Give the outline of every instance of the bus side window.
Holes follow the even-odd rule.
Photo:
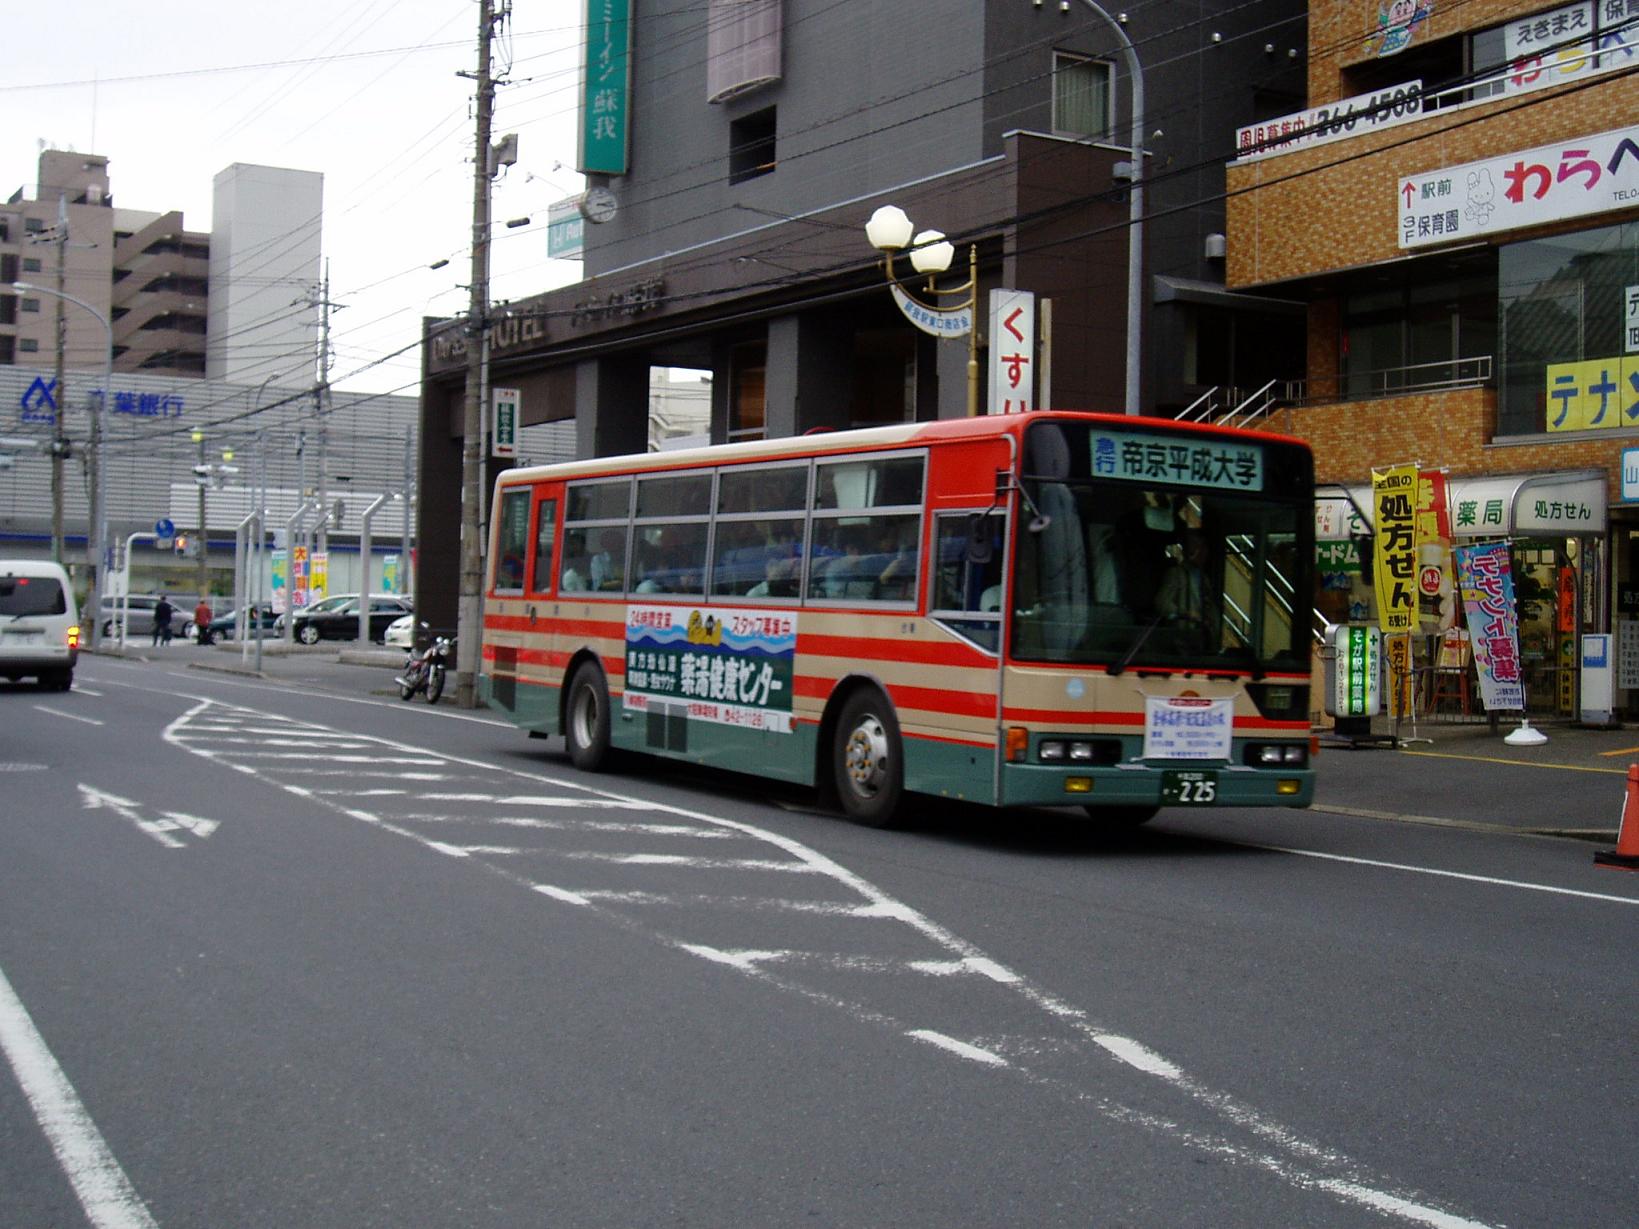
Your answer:
[[[544,498],[537,506],[536,530],[530,561],[530,591],[540,593],[550,592],[552,582],[556,500]]]
[[[493,582],[495,590],[505,592],[522,592],[524,587],[526,552],[528,545],[528,527],[531,493],[527,487],[517,487],[504,493],[501,498],[495,536],[496,559]]]

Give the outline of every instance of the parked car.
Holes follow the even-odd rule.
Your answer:
[[[40,560],[0,561],[0,675],[13,681],[33,675],[43,687],[65,691],[70,689],[79,646],[78,612],[71,582],[65,570],[56,562]]]
[[[209,645],[219,639],[232,639],[237,633],[238,609],[234,608],[215,615],[202,631],[199,637],[200,643]],[[270,606],[264,605],[258,608],[257,617],[250,627],[250,636],[256,639],[259,631],[261,638],[270,638],[275,627],[277,617]]]
[[[126,639],[151,638],[153,631],[153,615],[160,596],[132,594],[125,598],[104,596],[101,601],[101,632],[104,638],[117,636],[121,614],[122,602],[126,604]],[[195,629],[191,613],[193,606],[189,598],[166,596],[173,609],[171,625],[173,637],[193,638]]]
[[[359,627],[359,594],[344,594],[327,597],[307,609],[295,612],[292,623],[296,641],[309,645],[318,643],[321,639],[352,640],[357,639]],[[381,642],[390,623],[412,612],[409,601],[392,595],[379,595],[371,597],[368,618],[370,640]]]
[[[413,647],[416,633],[416,622],[413,614],[406,614],[395,620],[388,626],[384,635],[383,642],[388,647],[402,648],[407,650]]]

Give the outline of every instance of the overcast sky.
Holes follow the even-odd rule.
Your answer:
[[[455,74],[475,69],[478,7],[474,0],[276,0],[272,3],[178,3],[151,10],[122,0],[60,0],[8,8],[0,62],[0,193],[34,195],[40,145],[107,156],[115,205],[151,211],[182,210],[188,229],[210,230],[213,177],[234,162],[295,168],[324,174],[323,252],[330,259],[331,301],[347,305],[332,318],[336,386],[371,391],[413,391],[419,372],[417,341],[421,316],[458,314],[467,306],[472,193],[473,81]],[[498,90],[494,134],[519,133],[519,162],[496,184],[492,297],[517,298],[578,279],[579,264],[546,257],[546,207],[583,186],[574,172],[580,0],[515,0],[513,17],[496,49],[496,63],[515,83]],[[506,229],[502,222],[523,215],[535,219],[529,227]]]

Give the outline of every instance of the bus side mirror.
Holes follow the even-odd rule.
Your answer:
[[[991,562],[994,554],[994,548],[989,534],[987,522],[989,518],[986,514],[976,513],[968,516],[967,533],[966,558],[969,563],[982,565]]]

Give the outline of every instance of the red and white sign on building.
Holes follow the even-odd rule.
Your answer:
[[[1034,293],[1007,289],[989,291],[990,389],[989,407],[991,413],[1010,413],[1030,411],[1038,408],[1034,390],[1036,386],[1036,306]]]

